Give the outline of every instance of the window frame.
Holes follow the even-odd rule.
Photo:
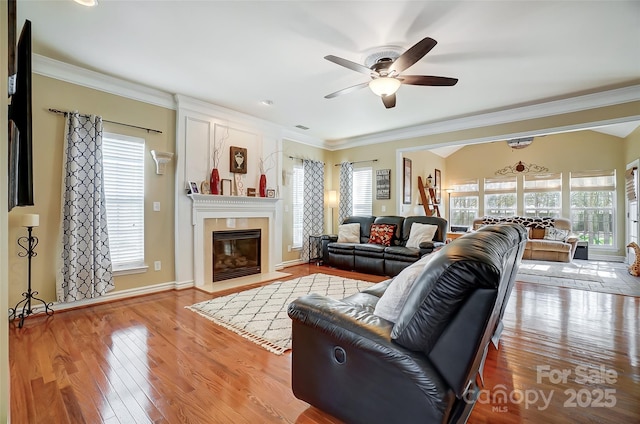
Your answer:
[[[447,207],[450,209],[448,213],[450,222],[449,227],[454,227],[464,226],[471,227],[475,218],[479,216],[480,210],[479,180],[477,179],[470,180],[458,181],[451,184],[451,192],[448,193],[450,197],[449,196]],[[454,204],[461,199],[475,199],[476,204],[476,208],[457,208],[453,206]],[[454,217],[457,211],[466,212],[467,218],[471,217],[468,223],[463,223],[454,221]],[[469,215],[470,210],[473,216]]]
[[[562,216],[562,203],[563,199],[562,192],[562,173],[551,173],[547,174],[533,174],[523,175],[523,216],[528,217],[551,217],[558,218]],[[557,194],[557,207],[545,205],[546,206],[538,206],[539,194]],[[527,198],[532,194],[536,196],[533,207],[527,207]],[[554,214],[539,214],[543,210],[550,211],[554,211]],[[535,211],[534,215],[527,214],[528,211]]]
[[[618,222],[616,214],[617,197],[616,178],[616,169],[611,170],[579,171],[570,173],[569,178],[570,197],[569,202],[569,214],[573,231],[578,237],[580,241],[587,241],[590,248],[617,251],[617,230]],[[585,238],[584,233],[591,234],[593,231],[586,231],[578,229],[579,224],[588,222],[587,218],[583,218],[580,223],[576,221],[576,212],[581,211],[597,211],[599,210],[608,210],[611,218],[611,227],[608,231],[610,235],[611,244],[600,244],[592,243],[595,237],[588,236]],[[606,197],[610,197],[610,206],[574,206],[574,194],[579,193],[590,193],[593,195],[600,193]],[[592,179],[595,184],[590,184],[588,179]],[[604,226],[605,222],[598,222]],[[594,233],[606,232],[603,230]]]
[[[484,194],[484,209],[485,215],[500,217],[509,217],[518,215],[518,183],[517,176],[501,177],[485,178],[483,182]],[[507,215],[502,213],[498,214],[490,212],[489,199],[493,196],[513,196],[514,200],[514,204],[512,208],[502,207],[497,208],[503,211],[512,211],[512,215]],[[509,187],[502,187],[498,186],[489,188],[486,187],[491,184],[504,185],[504,183],[512,184],[513,188]]]
[[[103,173],[105,196],[105,205],[107,213],[107,227],[109,235],[113,275],[132,274],[146,272],[148,268],[145,259],[145,188],[146,140],[139,137],[134,137],[116,133],[103,132],[102,139]],[[117,227],[114,223],[114,206],[109,207],[110,201],[114,202],[113,192],[121,193],[130,191],[133,182],[141,185],[136,193],[127,193],[136,197],[135,202],[138,206],[134,211],[119,209],[121,213],[125,211],[128,216],[132,213],[136,214],[137,219],[131,219],[133,226],[141,226],[141,230],[132,231],[127,234],[123,231],[116,234],[112,231]],[[122,152],[126,152],[130,154],[136,153],[136,157],[131,159],[140,160],[136,165],[140,167],[135,172],[122,177],[122,173],[130,168],[123,159]],[[118,249],[122,255],[136,254],[135,260],[126,261],[117,259]],[[126,149],[115,147],[113,154],[108,151],[112,142],[127,143]],[[130,199],[124,202],[121,195],[118,205],[132,204]],[[118,177],[115,187],[111,180],[111,172]],[[137,251],[125,246],[132,245],[141,247]],[[125,247],[117,248],[118,243],[122,243]],[[123,241],[123,237],[129,239],[133,236],[133,240]],[[112,156],[114,162],[110,164],[111,158]],[[114,252],[117,256],[114,261]],[[127,184],[122,184],[125,180]]]
[[[373,167],[359,167],[352,170],[352,214],[355,216],[369,216],[373,215]],[[368,176],[368,181],[360,178],[366,175]],[[355,203],[358,201],[362,201],[359,203]]]

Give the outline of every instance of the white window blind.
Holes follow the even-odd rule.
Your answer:
[[[144,161],[145,143],[144,139],[114,134],[104,133],[103,138],[103,167],[108,229],[111,255],[114,270],[120,270],[144,266]]]
[[[293,167],[292,188],[292,205],[293,227],[292,231],[293,233],[293,239],[292,243],[294,248],[302,248],[303,222],[304,194],[304,171],[303,167],[298,165]]]
[[[352,185],[353,213],[354,216],[372,216],[372,192],[373,172],[371,167],[364,168],[353,169],[353,187]]]

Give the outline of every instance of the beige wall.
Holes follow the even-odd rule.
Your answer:
[[[563,180],[563,216],[569,219],[569,173],[576,171],[617,169],[617,198],[618,204],[616,236],[618,247],[613,251],[602,251],[598,254],[624,255],[624,189],[625,151],[626,143],[624,139],[588,130],[540,137],[536,137],[531,145],[523,149],[511,149],[504,141],[466,146],[448,157],[446,163],[447,173],[445,186],[451,185],[455,180],[494,177],[496,171],[507,166],[513,165],[519,161],[536,164],[548,168],[550,172],[561,172]],[[518,213],[522,215],[522,194],[518,200]],[[480,215],[485,214],[481,208]]]
[[[625,156],[625,162],[630,163],[636,160],[640,159],[640,127],[639,127],[634,131],[625,139],[626,143]]]
[[[7,178],[8,172],[6,151],[8,151],[7,141],[8,135],[7,130],[7,108],[8,100],[6,95],[7,91],[7,68],[5,59],[7,55],[8,35],[7,29],[7,2],[3,0],[0,4],[0,20],[2,29],[0,33],[0,57],[3,58],[0,73],[0,118],[0,166],[0,311],[7,311],[9,307],[8,292],[8,246],[7,203],[8,195],[7,191],[8,183]],[[8,339],[8,327],[5,322],[0,327],[0,423],[5,423],[9,421],[9,363],[8,354],[9,350]]]
[[[9,300],[14,303],[18,301],[26,287],[27,261],[17,256],[18,249],[16,239],[25,234],[25,229],[19,225],[22,214],[35,213],[40,214],[40,226],[33,230],[40,241],[36,249],[38,255],[32,261],[32,287],[46,301],[56,301],[56,254],[61,205],[61,174],[65,117],[49,112],[49,108],[64,110],[77,110],[82,113],[100,115],[105,119],[160,130],[162,134],[147,133],[143,130],[108,123],[104,123],[104,131],[145,138],[145,261],[150,267],[146,272],[115,277],[116,291],[174,281],[174,162],[168,163],[165,175],[156,175],[154,162],[149,152],[153,149],[168,152],[175,152],[175,111],[34,74],[33,79],[33,117],[34,189],[35,207],[15,208],[9,215]],[[153,271],[153,261],[162,261],[162,271]],[[153,212],[153,201],[161,202],[161,212]]]

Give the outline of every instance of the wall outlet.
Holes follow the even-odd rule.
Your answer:
[[[161,269],[161,261],[155,261],[154,264],[154,270],[156,271],[160,271]]]
[[[160,202],[153,202],[153,211],[160,211]]]
[[[381,206],[381,211],[384,212],[386,212],[386,206],[384,205]]]

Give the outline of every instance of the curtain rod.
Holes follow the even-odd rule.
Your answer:
[[[306,159],[298,157],[290,156],[289,155],[289,159],[296,160],[304,161],[305,160],[312,160],[310,159]],[[324,166],[324,162],[321,162],[323,164]],[[319,162],[321,161],[317,161]]]
[[[120,122],[103,119],[103,123],[104,122],[125,126],[140,129],[145,130],[149,133],[150,132],[161,134],[162,134],[162,131],[157,130],[139,126],[129,124]],[[51,112],[64,115],[65,117],[72,112],[58,110],[53,108],[52,108],[47,109]],[[90,115],[83,114],[79,114],[84,117],[88,117]]]
[[[362,163],[367,162],[376,162],[379,160],[377,159],[374,159],[370,160],[363,160],[359,161],[347,162],[350,164]],[[340,166],[343,164],[341,163],[337,163],[339,164],[335,164],[334,166]]]

